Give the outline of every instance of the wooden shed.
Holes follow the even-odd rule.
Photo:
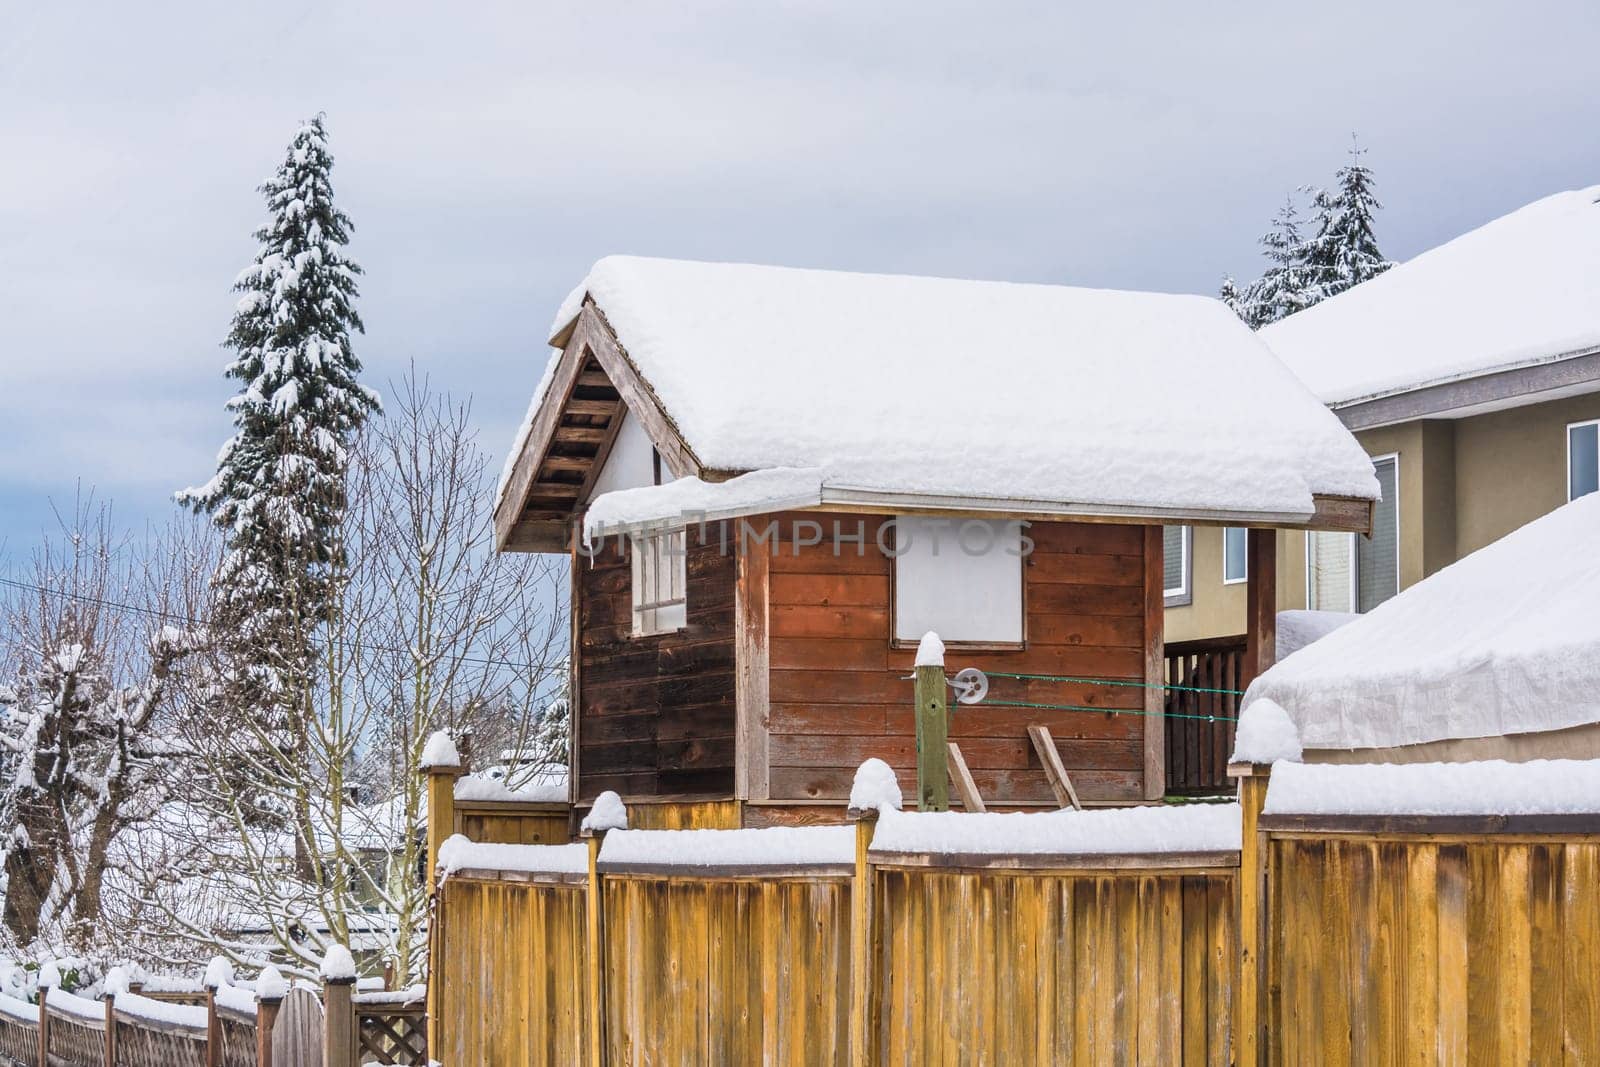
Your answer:
[[[1250,527],[1251,637],[1247,674],[1272,660],[1273,528],[1367,531],[1377,487],[1367,456],[1343,427],[1219,302],[1196,297],[612,257],[598,263],[556,316],[552,357],[507,464],[494,521],[502,550],[570,553],[572,561],[573,800],[582,805],[607,788],[629,800],[637,825],[756,825],[838,819],[857,764],[877,755],[914,780],[911,667],[917,637],[932,629],[946,640],[951,670],[977,666],[990,680],[989,698],[953,713],[950,731],[991,808],[1056,805],[1030,726],[1043,725],[1085,802],[1140,802],[1164,794],[1162,526],[1183,523]]]

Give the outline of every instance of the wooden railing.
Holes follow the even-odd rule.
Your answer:
[[[1244,688],[1245,635],[1169,643],[1165,647],[1167,693],[1164,704],[1166,716],[1166,789],[1169,794],[1191,796],[1218,795],[1234,791],[1226,771],[1232,749],[1240,699],[1236,692]]]

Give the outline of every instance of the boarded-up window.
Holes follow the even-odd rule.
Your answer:
[[[1568,501],[1600,490],[1600,420],[1568,426]]]
[[[633,624],[633,633],[640,636],[681,630],[686,624],[686,569],[685,530],[677,529],[648,532],[632,536],[630,540]]]
[[[1247,543],[1248,537],[1246,528],[1225,528],[1223,538],[1224,549],[1223,568],[1223,580],[1226,585],[1247,581]]]
[[[931,630],[947,642],[1016,645],[1024,641],[1022,586],[1022,523],[1014,521],[956,520],[900,516],[895,519],[894,636],[897,641],[912,643]]]
[[[1399,588],[1398,566],[1399,534],[1398,481],[1397,457],[1375,460],[1374,465],[1383,497],[1374,509],[1372,533],[1370,537],[1356,537],[1358,611],[1367,612],[1396,594]]]
[[[1191,530],[1185,526],[1168,526],[1163,528],[1164,594],[1167,598],[1186,596],[1189,592]]]

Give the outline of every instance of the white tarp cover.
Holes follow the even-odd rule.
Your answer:
[[[1549,731],[1600,722],[1600,494],[1591,494],[1567,505],[1442,570],[1271,668],[1250,686],[1245,698],[1245,719],[1256,702],[1270,699],[1288,713],[1305,749],[1347,749],[1402,746],[1433,741]]]

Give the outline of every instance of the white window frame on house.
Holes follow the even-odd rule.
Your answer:
[[[1180,568],[1181,582],[1177,588],[1164,588],[1164,607],[1178,607],[1192,604],[1193,537],[1193,527],[1188,525],[1180,526]]]
[[[646,531],[630,535],[631,588],[633,636],[647,636],[675,632],[686,628],[686,529],[680,526]]]
[[[1232,585],[1246,583],[1248,579],[1248,529],[1241,527],[1224,527],[1222,539],[1222,585]],[[1228,569],[1229,563],[1228,540],[1230,534],[1235,534],[1244,539],[1243,567],[1239,575],[1230,577]]]
[[[1597,450],[1600,450],[1600,419],[1584,420],[1567,424],[1565,434],[1566,462],[1565,492],[1568,503],[1578,498],[1573,495],[1573,453],[1572,446],[1574,431],[1591,428],[1595,431],[1597,442]]]
[[[1369,457],[1374,465],[1386,462],[1392,463],[1394,468],[1395,556],[1395,596],[1400,590],[1400,560],[1404,520],[1400,506],[1400,485],[1401,475],[1400,454],[1396,452]],[[1360,612],[1360,558],[1357,539],[1363,535],[1351,532],[1348,536],[1349,568],[1348,604],[1352,612]],[[1309,609],[1326,610],[1315,604],[1312,569],[1314,561],[1313,532],[1308,530],[1305,535],[1305,603]]]

